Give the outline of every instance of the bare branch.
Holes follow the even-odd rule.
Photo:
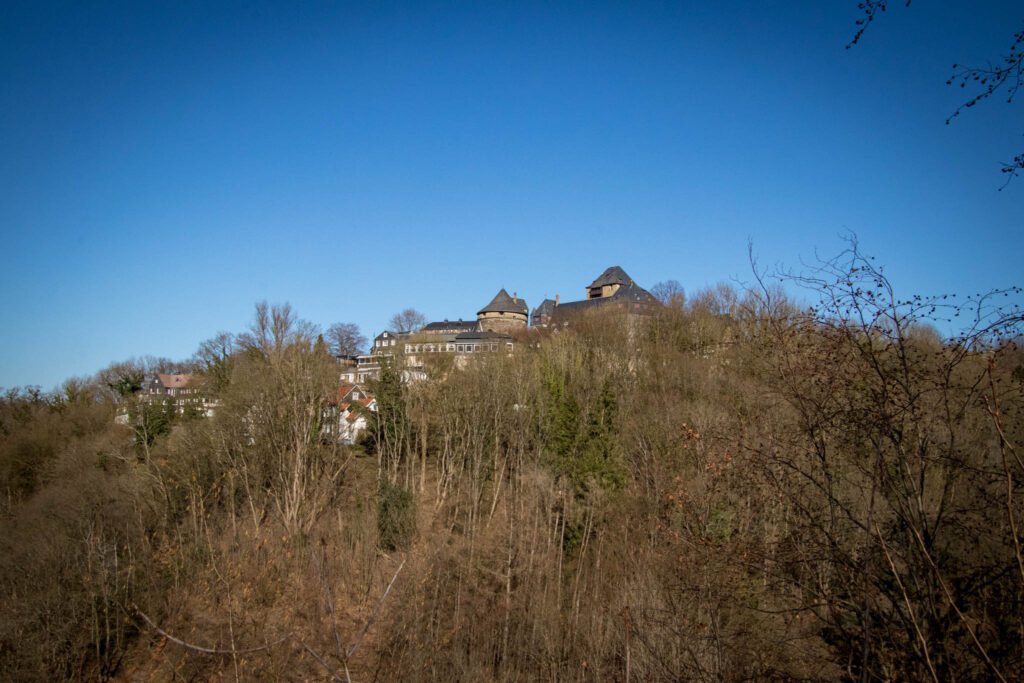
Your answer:
[[[367,622],[362,632],[357,640],[349,650],[346,657],[351,658],[369,629],[374,622],[381,607],[384,601],[391,589],[398,575],[407,561],[403,559],[392,579],[373,612],[370,618]]]
[[[225,649],[209,648],[189,643],[170,634],[159,627],[152,619],[139,609],[137,605],[133,603],[132,607],[135,613],[141,617],[151,627],[161,635],[173,642],[189,649],[209,654],[222,655],[238,655],[267,650],[293,637],[291,634],[286,635],[270,643],[256,647],[241,649]]]
[[[911,525],[909,528],[918,542],[923,556],[931,568],[948,602],[968,632],[974,644],[996,677],[1005,683],[1006,679],[995,665],[988,653],[981,643],[967,618],[961,611],[940,571],[931,556],[918,529]]]
[[[296,640],[299,644],[317,660],[331,675],[335,680],[347,680],[337,672],[314,650],[301,640]]]
[[[325,594],[335,638],[338,656],[343,662],[347,659],[341,641],[336,619],[335,611],[329,585],[326,580],[321,566],[322,562],[313,550],[311,554],[317,570],[318,578]]]
[[[884,553],[901,593],[907,607],[909,616],[913,625],[916,634],[921,644],[926,663],[933,680],[938,683],[939,679],[937,675],[931,660],[928,646],[917,620],[911,601],[890,554],[885,540],[876,522],[874,527]]]
[[[212,655],[235,656],[268,650],[288,640],[293,640],[309,652],[324,669],[329,672],[334,679],[341,681],[347,680],[347,676],[343,677],[336,671],[314,650],[303,641],[290,633],[270,643],[256,647],[241,649],[234,648],[228,649],[208,648],[190,643],[172,635],[161,628],[147,615],[139,609],[133,602],[132,607],[135,613],[139,616],[158,633],[169,640],[188,649]]]

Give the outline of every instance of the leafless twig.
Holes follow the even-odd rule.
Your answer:
[[[346,658],[351,658],[354,653],[359,646],[363,638],[375,620],[380,609],[385,599],[392,587],[398,575],[404,566],[406,560],[403,559],[402,563],[400,564],[387,588],[381,597],[376,607],[371,615],[359,637],[347,653]]]

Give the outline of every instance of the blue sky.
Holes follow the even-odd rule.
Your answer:
[[[852,50],[843,49],[855,31],[856,1],[392,3],[300,2],[9,2],[0,4],[0,386],[38,384],[46,388],[137,354],[185,358],[208,336],[245,328],[255,301],[290,302],[301,316],[322,325],[352,320],[370,337],[399,309],[414,306],[432,319],[471,317],[503,286],[535,305],[545,297],[582,298],[585,285],[609,265],[621,265],[642,287],[676,278],[689,293],[731,279],[749,280],[748,239],[763,265],[793,265],[843,249],[841,234],[851,230],[887,270],[902,293],[970,293],[1019,283],[1024,246],[1024,178],[1003,189],[998,165],[1024,150],[1022,108],[995,98],[944,124],[968,93],[945,85],[953,63],[983,64],[1005,52],[1024,18],[1017,2],[895,2]]]

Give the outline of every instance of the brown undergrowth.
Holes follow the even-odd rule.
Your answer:
[[[1022,318],[976,299],[972,328],[946,341],[923,325],[935,301],[892,297],[882,274],[854,251],[803,281],[822,297],[817,308],[797,307],[768,288],[740,294],[724,287],[643,317],[606,314],[580,318],[569,330],[524,335],[513,354],[482,355],[462,371],[441,363],[427,381],[408,386],[397,365],[372,386],[380,407],[364,443],[345,447],[320,438],[320,409],[337,372],[301,323],[267,306],[224,371],[215,418],[177,420],[155,438],[138,441],[138,430],[112,424],[114,402],[73,390],[66,401],[8,394],[0,412],[6,502],[0,524],[2,599],[0,670],[7,679],[242,680],[892,680],[1013,679],[1024,667],[1024,564],[1022,548],[1024,357],[1015,343]]]

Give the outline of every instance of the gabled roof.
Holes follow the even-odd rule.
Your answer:
[[[193,375],[187,374],[167,374],[159,373],[157,376],[159,383],[165,388],[182,388],[188,386],[195,379]]]
[[[553,312],[556,305],[554,300],[548,299],[544,299],[540,305],[532,311],[532,316],[550,316]]]
[[[335,402],[338,403],[344,402],[358,385],[352,384],[344,384],[338,388],[335,394]]]
[[[519,313],[517,314],[528,315],[529,311],[527,305],[523,299],[510,297],[506,290],[502,288],[490,303],[478,312],[478,315],[483,313],[498,312]]]
[[[621,285],[632,284],[632,280],[620,266],[613,266],[606,269],[594,282],[589,285],[590,288],[617,284]]]
[[[354,399],[353,396],[361,395],[366,396],[366,391],[357,383],[345,383],[338,387],[327,401],[328,403],[337,405],[343,411],[351,400],[362,400],[357,398]]]

